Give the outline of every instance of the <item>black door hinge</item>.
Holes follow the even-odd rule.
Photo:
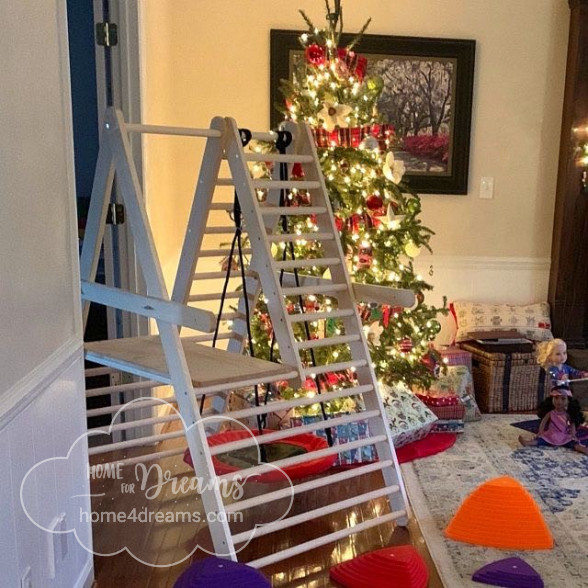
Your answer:
[[[123,204],[115,203],[111,203],[108,208],[106,219],[106,224],[117,225],[123,224],[125,221],[125,210]]]
[[[98,45],[106,47],[112,47],[117,45],[118,41],[118,32],[116,23],[106,22],[96,23],[96,41]]]

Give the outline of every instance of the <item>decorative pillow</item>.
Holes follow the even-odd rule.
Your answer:
[[[380,391],[395,447],[400,447],[408,443],[424,438],[430,431],[434,423],[438,420],[434,413],[403,384],[395,384],[392,388],[381,383]]]
[[[464,341],[472,338],[471,334],[495,331],[512,331],[532,341],[543,341],[552,339],[549,304],[545,302],[522,306],[505,304],[486,304],[470,302],[458,301],[453,303],[454,314],[457,324],[456,342]]]

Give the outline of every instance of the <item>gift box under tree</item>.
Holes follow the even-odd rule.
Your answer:
[[[448,346],[440,348],[438,351],[442,359],[442,363],[447,366],[456,366],[463,365],[467,367],[470,373],[472,373],[472,354],[461,347],[455,346]]]

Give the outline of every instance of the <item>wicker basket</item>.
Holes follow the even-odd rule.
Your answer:
[[[537,363],[531,345],[525,346],[510,345],[500,347],[500,351],[489,350],[489,346],[472,342],[460,344],[463,349],[472,353],[474,387],[476,399],[482,412],[497,413],[536,411],[537,405],[544,399],[546,389],[545,372]]]

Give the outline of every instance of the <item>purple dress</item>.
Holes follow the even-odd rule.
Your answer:
[[[545,430],[539,437],[549,444],[555,446],[561,446],[566,445],[574,440],[571,434],[571,423],[567,411],[559,411],[553,410],[548,413],[549,421]]]

